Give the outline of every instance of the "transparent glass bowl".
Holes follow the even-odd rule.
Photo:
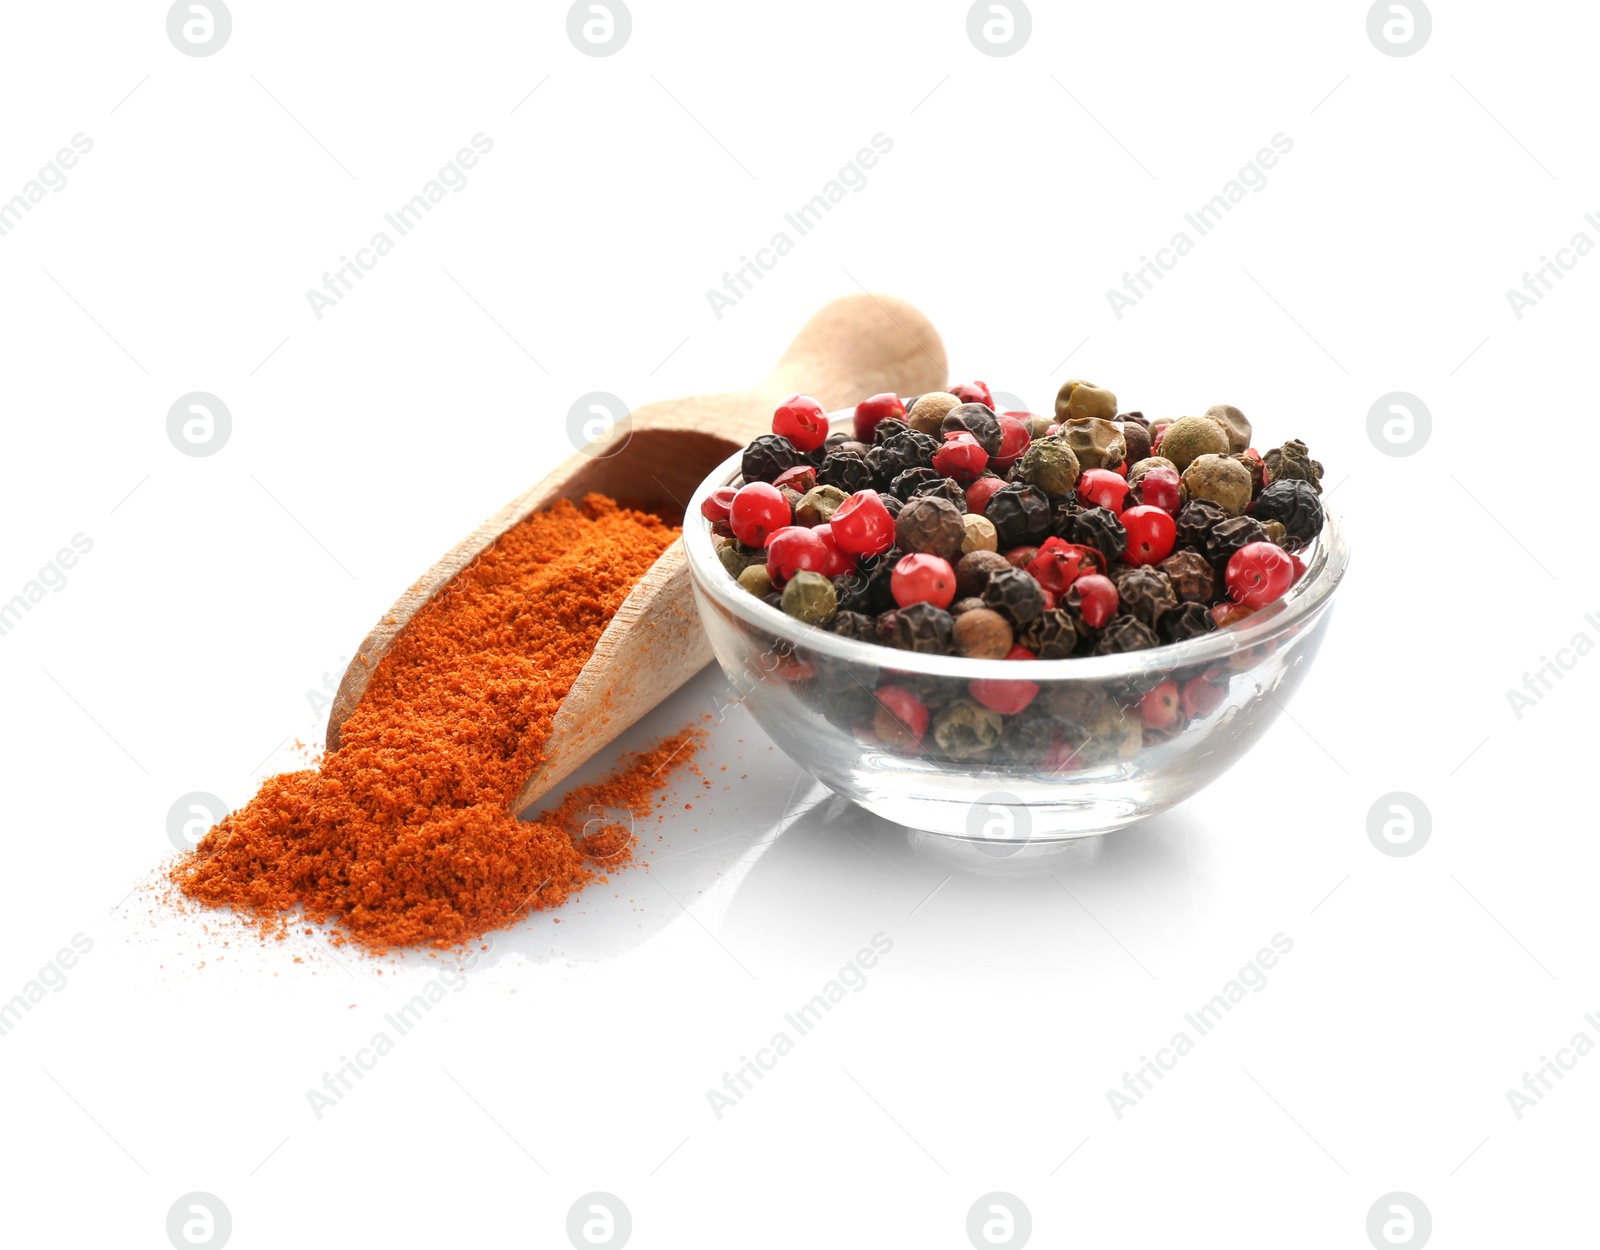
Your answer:
[[[1185,642],[1115,656],[1024,662],[923,655],[841,637],[789,617],[740,587],[719,561],[701,506],[711,491],[739,479],[740,455],[733,455],[703,481],[686,511],[684,540],[697,606],[717,660],[749,713],[780,748],[831,790],[899,825],[970,841],[994,853],[1115,831],[1183,802],[1229,769],[1274,722],[1317,654],[1330,617],[1332,598],[1348,567],[1349,549],[1332,515],[1304,558],[1308,571],[1285,597],[1233,627]],[[924,700],[935,717],[966,696],[972,680],[1036,682],[1039,692],[1022,714],[1002,718],[999,742],[972,755],[978,743],[958,733],[944,735],[955,754],[940,747],[932,727],[915,748],[875,733],[876,692],[884,683],[905,686]],[[1160,732],[1146,727],[1137,712],[1144,694],[1169,680],[1177,682],[1185,707],[1174,724]]]

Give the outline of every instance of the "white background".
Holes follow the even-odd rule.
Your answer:
[[[1438,1246],[1565,1245],[1590,1213],[1600,1058],[1585,1058],[1519,1121],[1505,1095],[1600,1012],[1593,927],[1595,658],[1585,658],[1519,719],[1505,694],[1581,631],[1596,639],[1592,352],[1600,258],[1587,257],[1519,321],[1505,296],[1600,210],[1593,136],[1593,6],[1435,4],[1431,38],[1416,56],[1380,55],[1360,4],[1043,5],[1014,56],[980,55],[960,4],[644,4],[615,56],[580,55],[558,4],[377,5],[235,2],[229,43],[207,58],[176,52],[160,4],[8,5],[0,47],[0,199],[16,194],[80,131],[94,147],[0,242],[1,600],[19,591],[79,532],[94,548],[0,643],[7,820],[0,998],[18,992],[79,932],[94,947],[0,1042],[5,1243],[161,1248],[173,1200],[204,1190],[232,1211],[232,1246],[564,1245],[567,1208],[594,1189],[628,1204],[635,1246],[965,1246],[968,1207],[998,1189],[1028,1205],[1037,1245],[1365,1246],[1368,1208],[1392,1190],[1425,1202]],[[318,697],[372,622],[436,555],[567,454],[566,408],[592,389],[644,400],[743,385],[763,374],[814,308],[863,285],[911,299],[943,331],[955,380],[978,376],[1044,410],[1064,377],[1090,377],[1153,417],[1233,402],[1254,419],[1259,447],[1302,436],[1321,459],[1356,556],[1323,656],[1273,736],[1193,803],[1032,875],[971,875],[826,796],[735,710],[703,756],[710,791],[690,780],[642,841],[651,863],[499,937],[467,982],[319,1121],[305,1096],[441,965],[337,956],[314,934],[267,948],[219,916],[177,911],[153,887],[174,799],[198,790],[238,804],[321,734]],[[305,296],[480,131],[494,143],[468,179],[320,321]],[[749,296],[717,317],[705,295],[881,131],[893,151]],[[1116,1118],[1106,1096],[1278,932],[1293,952],[1134,1109]],[[879,932],[894,946],[847,999],[720,1121],[706,1095]],[[1116,317],[1105,295],[1281,131],[1293,150],[1137,307]],[[234,430],[215,456],[180,456],[164,431],[168,406],[197,389],[227,402]],[[1415,393],[1433,414],[1427,446],[1398,459],[1368,441],[1367,410],[1387,391]],[[1382,855],[1367,838],[1368,808],[1398,790],[1431,812],[1432,838],[1412,857]],[[708,671],[621,745],[641,745],[712,708],[725,683]]]

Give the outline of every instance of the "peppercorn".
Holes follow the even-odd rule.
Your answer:
[[[1310,482],[1319,495],[1321,491],[1320,482],[1324,471],[1321,463],[1311,458],[1306,444],[1299,440],[1290,440],[1280,447],[1269,450],[1263,458],[1264,464],[1269,483],[1292,479]]]
[[[940,436],[958,432],[970,433],[987,456],[994,457],[1000,453],[1003,442],[1003,432],[996,414],[989,406],[980,402],[961,403],[945,413],[940,424]]]
[[[1120,573],[1116,579],[1116,584],[1121,610],[1131,614],[1147,625],[1154,627],[1163,613],[1177,607],[1179,600],[1166,574],[1151,566],[1141,566],[1128,569]]]
[[[925,494],[909,500],[899,514],[895,524],[896,545],[904,552],[918,552],[937,556],[953,564],[960,557],[965,531],[961,513],[956,506],[945,499]]]
[[[968,612],[985,608],[983,600],[976,596],[972,596],[955,600],[948,609],[952,616],[957,618]]]
[[[933,482],[924,482],[916,487],[909,498],[928,496],[944,499],[957,508],[958,512],[965,513],[966,493],[957,482],[950,478],[940,478]]]
[[[1169,469],[1175,473],[1179,472],[1176,465],[1166,457],[1158,455],[1146,455],[1146,457],[1132,463],[1127,476],[1130,487],[1136,486],[1145,473],[1153,468],[1160,467]]]
[[[1251,422],[1238,408],[1224,404],[1211,406],[1203,415],[1220,426],[1228,437],[1230,453],[1242,453],[1251,445],[1252,429]]]
[[[1197,456],[1208,453],[1225,454],[1230,450],[1229,435],[1222,425],[1208,417],[1184,416],[1168,426],[1160,444],[1160,454],[1174,463],[1181,474]]]
[[[1267,475],[1263,461],[1258,456],[1248,452],[1234,454],[1231,458],[1243,466],[1250,475],[1252,497],[1257,496],[1267,483]]]
[[[996,551],[998,546],[997,534],[993,524],[984,517],[964,512],[961,518],[964,530],[964,535],[961,550],[963,555],[975,551]]]
[[[1228,518],[1226,513],[1214,503],[1193,500],[1181,508],[1175,519],[1175,547],[1199,550],[1203,555],[1207,537],[1215,526]]]
[[[1159,640],[1152,628],[1132,615],[1119,615],[1110,621],[1100,635],[1092,652],[1096,655],[1114,655],[1153,647],[1159,644]]]
[[[1028,483],[1009,483],[991,496],[984,514],[996,527],[998,548],[1002,550],[1027,544],[1037,544],[1049,535],[1052,509],[1049,500],[1043,491]]]
[[[1064,608],[1055,608],[1043,612],[1022,630],[1020,641],[1041,660],[1063,659],[1070,656],[1078,640],[1077,630],[1070,612]]]
[[[834,614],[839,604],[833,584],[821,574],[808,571],[801,571],[791,576],[784,588],[779,607],[787,614],[807,624],[824,625]]]
[[[1150,456],[1151,448],[1149,431],[1141,421],[1131,420],[1128,415],[1118,416],[1117,423],[1122,434],[1126,449],[1125,456],[1127,464],[1134,464]]]
[[[863,453],[837,447],[827,455],[818,470],[817,477],[819,484],[838,487],[847,494],[870,488],[874,476]]]
[[[967,759],[987,754],[1001,739],[1002,721],[999,714],[967,698],[958,698],[936,714],[933,724],[934,741],[945,755],[953,759]]]
[[[1087,418],[1096,418],[1108,421],[1116,415],[1117,407],[1115,395],[1110,391],[1087,382],[1074,379],[1066,381],[1059,390],[1055,400],[1055,415],[1058,422]],[[1101,467],[1090,465],[1084,467]]]
[[[1046,687],[1045,694],[1050,714],[1060,723],[1066,738],[1074,745],[1083,765],[1092,766],[1129,758],[1142,748],[1142,725],[1136,718],[1129,716],[1111,700],[1100,686],[1079,681],[1055,683]]]
[[[1014,568],[1026,571],[1028,567],[1038,555],[1039,548],[1031,545],[1014,547],[1002,553],[1010,565]]]
[[[1182,603],[1176,608],[1163,613],[1158,623],[1158,630],[1163,641],[1169,644],[1188,640],[1213,631],[1218,627],[1206,604],[1191,601]]]
[[[1252,515],[1225,519],[1217,523],[1207,534],[1201,552],[1220,574],[1233,554],[1240,548],[1251,542],[1266,541],[1263,524]]]
[[[1282,547],[1286,546],[1287,536],[1286,527],[1278,520],[1270,520],[1263,523],[1266,541]]]
[[[1096,468],[1114,469],[1126,459],[1127,449],[1122,431],[1113,422],[1096,417],[1068,420],[1059,433],[1072,449],[1081,468],[1085,470]]]
[[[1324,513],[1315,483],[1291,477],[1272,481],[1262,492],[1256,503],[1254,517],[1263,522],[1276,520],[1286,528],[1286,549],[1297,550],[1307,545],[1320,534],[1324,523]]]
[[[901,418],[885,417],[878,422],[873,431],[873,446],[882,445],[891,438],[909,430],[909,425]]]
[[[1049,435],[1051,427],[1059,423],[1054,417],[1037,415],[1032,415],[1027,424],[1029,432],[1030,440],[1045,437]]]
[[[880,613],[894,606],[891,585],[893,566],[904,553],[892,549],[884,556],[860,559],[856,572],[843,574],[833,580],[841,608],[875,617]]]
[[[1181,480],[1191,499],[1200,499],[1215,503],[1231,516],[1242,515],[1250,503],[1253,494],[1250,471],[1231,456],[1212,454],[1203,454],[1196,457],[1183,472]]]
[[[981,595],[987,605],[1006,617],[1013,627],[1024,626],[1040,615],[1044,607],[1043,591],[1038,583],[1029,573],[1008,566],[1004,569],[997,569],[990,573]]]
[[[751,564],[765,564],[765,552],[747,548],[735,540],[728,540],[717,548],[717,555],[724,568],[737,579]]]
[[[875,641],[874,621],[871,616],[858,611],[840,609],[836,612],[826,625],[827,631],[842,637],[865,642]],[[835,579],[836,588],[839,579]]]
[[[775,434],[763,434],[754,439],[744,450],[741,459],[741,471],[746,483],[757,481],[771,483],[782,473],[805,462],[803,454],[785,437]]]
[[[961,399],[947,392],[931,392],[918,398],[915,404],[907,410],[905,420],[912,429],[940,440],[943,419],[947,413],[961,404]]]
[[[949,613],[927,602],[919,602],[879,617],[879,637],[883,637],[885,617],[893,617],[888,626],[890,645],[900,649],[923,654],[946,654],[950,652],[954,621]]]
[[[851,730],[860,722],[872,723],[879,706],[870,690],[852,680],[828,691],[816,702],[826,720],[842,729]]]
[[[745,589],[759,598],[763,598],[772,592],[774,587],[767,568],[764,564],[753,564],[746,567],[738,576],[738,583]]]
[[[868,456],[868,463],[873,467],[875,480],[884,489],[903,471],[917,467],[928,467],[938,446],[934,439],[915,430],[908,429],[879,443]]]
[[[897,496],[885,492],[880,497],[880,502],[891,518],[896,520],[905,502]]]
[[[809,528],[828,522],[837,508],[848,497],[847,493],[837,487],[824,485],[815,487],[804,495],[796,505],[794,510],[795,524]]]
[[[1005,557],[996,551],[980,550],[963,554],[955,566],[958,597],[965,598],[981,596],[991,574],[999,570],[1006,570],[1012,567]]]
[[[782,611],[782,593],[775,590],[763,597],[763,602]]]
[[[1179,601],[1209,605],[1215,597],[1216,578],[1212,567],[1201,554],[1193,550],[1185,549],[1173,553],[1158,566],[1166,575]]]
[[[1050,756],[1056,733],[1055,723],[1047,711],[1035,703],[1016,715],[1003,718],[999,754],[1008,764],[1039,765]]]
[[[953,643],[957,653],[967,658],[986,659],[1003,659],[1014,643],[1014,632],[1009,622],[997,612],[981,606],[976,609],[965,611],[955,617],[953,629]]]
[[[831,432],[824,438],[823,447],[825,451],[832,451],[853,440],[854,434],[847,430],[836,430]]]
[[[1073,492],[1079,477],[1079,460],[1067,440],[1057,436],[1034,441],[1013,469],[1013,480],[1034,485],[1051,498],[1064,498]]]
[[[1095,549],[1100,552],[1109,566],[1122,559],[1127,549],[1127,532],[1122,523],[1112,511],[1106,508],[1097,506],[1083,509],[1072,516],[1070,534],[1062,535],[1065,540]]]
[[[915,466],[904,470],[895,476],[889,487],[888,492],[907,502],[916,495],[922,487],[936,485],[944,480],[935,470],[928,466]]]

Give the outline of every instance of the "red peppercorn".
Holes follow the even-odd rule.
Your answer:
[[[791,524],[792,516],[789,504],[778,489],[769,483],[751,482],[738,489],[730,505],[728,522],[736,538],[748,547],[763,548],[773,532]]]
[[[1012,567],[1026,571],[1027,567],[1038,555],[1039,547],[1030,545],[1025,545],[1011,548],[1002,553]]]
[[[874,718],[875,731],[879,739],[906,749],[915,749],[926,733],[929,722],[929,709],[914,693],[903,687],[891,684],[878,687],[874,696],[878,705]]]
[[[767,542],[767,569],[774,587],[781,588],[799,571],[825,573],[829,561],[828,547],[811,529],[797,526],[786,526],[773,533]]]
[[[1040,688],[1037,682],[1025,680],[993,679],[979,679],[969,682],[969,695],[980,704],[1002,715],[1015,715],[1029,706],[1037,695]],[[1008,661],[1033,660],[1037,658],[1033,652],[1021,644],[1015,644],[1003,659]]]
[[[966,493],[967,512],[977,515],[983,516],[990,499],[995,493],[1007,485],[1006,479],[998,476],[985,476],[979,478],[968,487]]]
[[[855,556],[845,552],[840,548],[832,530],[831,523],[823,523],[811,528],[810,532],[822,540],[828,551],[829,557],[827,565],[822,571],[825,577],[832,578],[857,571],[857,560]]]
[[[945,432],[943,446],[932,456],[932,464],[935,471],[962,484],[971,483],[983,473],[989,458],[972,434],[966,431]]]
[[[1098,565],[1088,548],[1066,542],[1058,537],[1050,536],[1040,545],[1035,556],[1025,566],[1025,570],[1035,578],[1046,592],[1053,595],[1061,595],[1081,573],[1097,569]]]
[[[856,407],[853,420],[855,440],[870,445],[873,441],[875,429],[880,421],[886,418],[902,419],[905,414],[905,406],[898,396],[891,392],[877,394],[860,402]]]
[[[1155,505],[1140,505],[1126,510],[1118,517],[1127,533],[1127,543],[1124,560],[1133,565],[1147,565],[1159,563],[1171,554],[1176,540],[1176,523],[1172,514]]]
[[[1099,629],[1114,615],[1118,607],[1119,599],[1115,584],[1107,576],[1097,573],[1079,575],[1071,585],[1069,602],[1074,599],[1085,623],[1092,629]]]
[[[1180,707],[1180,696],[1177,682],[1168,679],[1147,692],[1139,703],[1139,717],[1146,726],[1157,729],[1166,729],[1173,725],[1178,718]]]
[[[714,522],[726,520],[733,500],[737,492],[736,487],[722,487],[714,490],[702,504],[701,513],[707,519]]]
[[[1111,469],[1089,469],[1078,478],[1077,494],[1080,501],[1087,505],[1104,507],[1116,514],[1121,512],[1129,488],[1126,480]]]
[[[876,556],[892,547],[895,540],[895,521],[875,490],[863,490],[853,494],[837,507],[830,520],[834,539],[842,551],[857,556]]]
[[[1182,506],[1181,479],[1176,471],[1162,466],[1157,466],[1145,471],[1140,480],[1138,487],[1142,504],[1157,507],[1175,516]]]
[[[1244,544],[1228,560],[1225,573],[1228,597],[1235,603],[1250,608],[1259,608],[1271,603],[1283,595],[1295,581],[1294,564],[1286,551],[1272,543],[1260,541]]]
[[[814,451],[822,446],[828,434],[828,421],[826,412],[817,400],[809,396],[796,394],[783,402],[776,410],[772,423],[773,433],[784,437],[800,452]]]
[[[1209,714],[1220,706],[1226,696],[1226,683],[1218,684],[1215,679],[1221,670],[1211,670],[1206,673],[1189,679],[1182,688],[1182,704],[1184,713],[1192,720]]]
[[[1225,628],[1241,621],[1254,614],[1255,609],[1236,603],[1224,601],[1210,607],[1210,613],[1220,629]]]
[[[947,392],[954,395],[963,403],[981,403],[993,409],[994,403],[991,390],[985,382],[976,380],[969,383],[952,384]]]
[[[815,467],[809,464],[791,467],[775,477],[772,484],[781,490],[786,487],[803,495],[812,489],[817,485]]]
[[[901,609],[925,601],[940,609],[947,608],[954,598],[956,583],[954,570],[948,561],[940,557],[922,553],[912,553],[901,558],[895,565],[891,575],[891,594]]]
[[[1008,412],[997,417],[1002,431],[1002,443],[999,453],[990,459],[990,465],[997,473],[1006,474],[1025,454],[1031,443],[1030,414],[1017,414]]]

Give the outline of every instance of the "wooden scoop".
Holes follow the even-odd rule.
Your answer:
[[[413,584],[367,635],[344,676],[331,708],[326,741],[328,751],[338,750],[342,725],[360,702],[373,672],[417,611],[511,527],[561,498],[578,500],[592,491],[680,512],[709,471],[759,434],[769,432],[773,410],[796,391],[816,397],[831,412],[879,392],[918,395],[947,386],[947,366],[942,341],[925,316],[892,296],[860,294],[827,305],[806,324],[767,379],[748,390],[644,405],[479,526]],[[712,658],[694,606],[682,540],[669,547],[639,582],[610,623],[556,715],[543,762],[514,799],[510,810],[521,812],[679,687]]]

